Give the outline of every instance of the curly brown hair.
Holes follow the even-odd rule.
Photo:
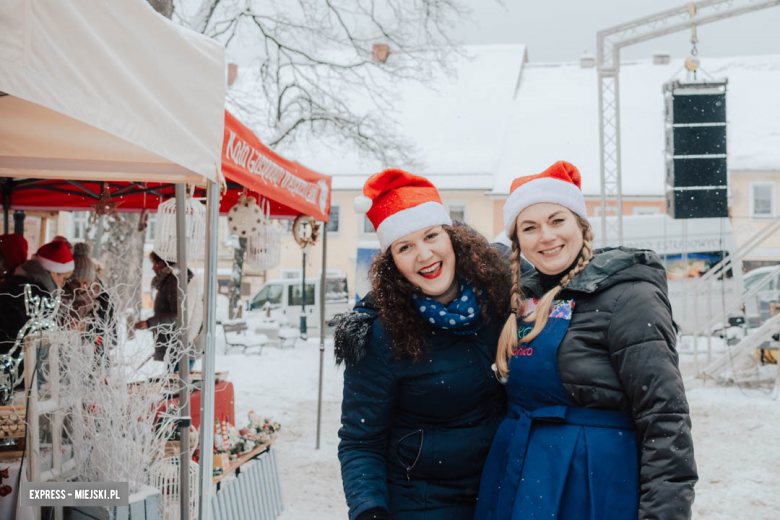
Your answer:
[[[399,357],[412,357],[415,362],[420,361],[425,353],[423,332],[430,327],[412,303],[414,294],[422,294],[421,290],[407,279],[398,271],[389,248],[375,259],[368,272],[372,287],[372,299],[376,307],[381,324],[392,339],[392,345]],[[470,227],[464,225],[442,226],[449,235],[456,259],[455,274],[456,279],[467,281],[473,286],[481,307],[481,314],[484,320],[496,319],[504,320],[509,309],[509,285],[511,278],[509,263],[499,251],[490,246],[486,239]]]

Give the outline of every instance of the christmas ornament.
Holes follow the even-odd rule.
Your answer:
[[[154,245],[154,252],[164,260],[170,263],[177,263],[177,207],[175,198],[171,198],[158,206],[158,210],[155,230]],[[189,260],[197,260],[203,256],[205,240],[206,220],[206,208],[201,202],[189,196],[185,202],[185,238],[187,250],[187,256]]]
[[[312,246],[316,243],[319,231],[319,224],[313,217],[305,215],[299,215],[295,220],[293,224],[293,235],[296,242],[302,249]]]
[[[256,231],[247,237],[247,245],[244,262],[249,268],[259,272],[263,272],[271,269],[279,265],[281,258],[281,231],[270,221],[270,203],[264,198],[261,206],[262,221]]]
[[[264,218],[263,212],[254,197],[248,196],[245,192],[240,195],[237,203],[228,212],[228,224],[231,230],[240,237],[247,238],[256,233],[263,224]]]
[[[93,222],[97,222],[101,216],[107,216],[119,221],[119,217],[117,213],[117,207],[123,202],[117,202],[112,199],[109,191],[107,183],[103,183],[100,197],[98,201],[94,204],[92,206],[94,210],[93,218]]]

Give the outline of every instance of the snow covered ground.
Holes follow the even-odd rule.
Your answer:
[[[221,337],[218,346],[217,370],[227,371],[236,391],[236,415],[239,422],[246,422],[247,414],[251,409],[280,422],[283,428],[276,445],[286,509],[280,520],[344,520],[347,510],[341,484],[337,450],[343,372],[334,366],[332,343],[325,346],[321,450],[315,450],[319,361],[318,340],[298,341],[295,347],[286,349],[264,348],[262,355],[241,353],[237,349],[225,356]],[[688,397],[692,412],[696,456],[699,468],[700,480],[697,486],[693,518],[712,520],[775,520],[780,518],[780,496],[777,492],[777,477],[780,470],[780,402],[770,399],[770,388],[723,387],[688,379]],[[691,355],[683,353],[681,365],[686,376],[693,376]]]

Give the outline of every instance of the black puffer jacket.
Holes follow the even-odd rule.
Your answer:
[[[694,457],[689,411],[678,363],[670,305],[667,295],[666,272],[657,255],[651,251],[617,248],[596,251],[589,265],[569,283],[559,298],[576,300],[571,322],[558,350],[558,367],[562,383],[575,405],[591,408],[624,410],[632,413],[640,438],[640,497],[639,518],[643,520],[690,519],[697,473]],[[539,296],[542,291],[537,271],[523,274],[522,281],[526,296]]]
[[[483,466],[496,430],[506,411],[505,393],[490,368],[495,359],[501,320],[492,320],[475,334],[455,335],[445,330],[426,327],[418,332],[425,337],[426,359],[417,363],[409,358],[399,359],[374,312],[369,294],[353,311],[339,317],[335,338],[337,360],[345,364],[339,455],[350,520],[369,518],[389,518],[400,520],[472,520]]]

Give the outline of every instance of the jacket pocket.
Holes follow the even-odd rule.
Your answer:
[[[411,480],[411,473],[419,461],[423,450],[424,440],[424,429],[419,429],[405,435],[398,440],[395,451],[397,459],[405,471],[407,482]]]

